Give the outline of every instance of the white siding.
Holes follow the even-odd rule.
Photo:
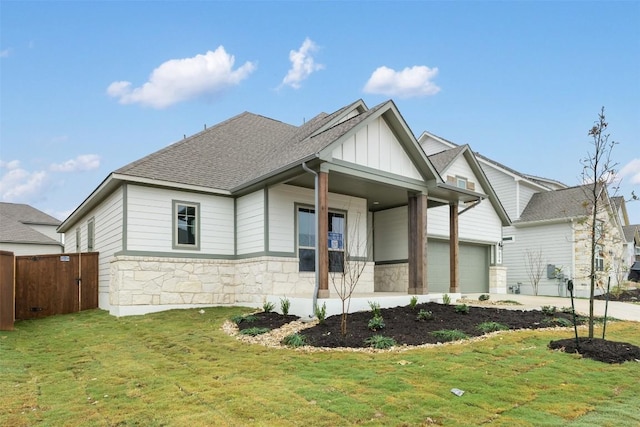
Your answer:
[[[127,250],[132,251],[163,252],[171,252],[191,254],[201,253],[208,254],[234,255],[234,202],[231,198],[147,187],[130,185],[128,189],[127,206]],[[173,200],[200,204],[200,251],[178,249],[173,249]]]
[[[269,189],[269,250],[275,252],[294,253],[296,249],[295,210],[295,204],[303,204],[314,207],[314,190],[286,185],[279,185]],[[329,193],[328,200],[330,209],[342,210],[347,211],[347,217],[346,246],[352,251],[351,255],[365,257],[367,253],[367,213],[366,200],[338,194]]]
[[[341,145],[335,148],[332,154],[333,158],[369,167],[415,179],[422,179],[420,174],[387,124],[381,117],[361,129]]]
[[[519,181],[519,192],[518,217],[520,216],[535,193],[540,192],[537,190],[528,185],[523,181]]]
[[[408,259],[408,207],[401,207],[375,212],[373,221],[374,247],[374,261],[378,262],[383,261],[404,260]]]
[[[507,282],[510,287],[520,282],[523,286],[521,293],[532,294],[531,278],[527,272],[527,250],[533,253],[541,251],[544,271],[539,286],[539,294],[552,295],[558,295],[558,282],[554,279],[546,279],[546,264],[552,264],[561,269],[567,277],[574,277],[572,256],[573,252],[572,244],[573,234],[570,223],[561,223],[559,224],[541,225],[534,227],[523,227],[517,228],[511,227],[505,230],[505,236],[514,236],[514,241],[504,243],[503,252],[503,265],[507,267]]]
[[[26,224],[31,228],[35,230],[48,237],[49,237],[58,242],[62,242],[63,240],[61,234],[57,232],[57,226],[32,224]]]
[[[430,137],[421,138],[420,143],[427,156],[430,156],[452,148],[452,146],[447,145],[444,143]]]
[[[13,252],[15,256],[28,255],[41,255],[63,253],[62,246],[58,245],[48,245],[32,244],[10,243],[0,243],[0,250],[4,251]]]
[[[514,178],[485,163],[480,163],[486,176],[508,215],[513,220],[519,218],[519,213],[517,209],[517,200],[516,196],[517,192],[517,184]]]
[[[493,243],[497,243],[501,241],[502,237],[502,226],[501,221],[490,202],[485,199],[477,206],[465,212],[458,217],[459,235],[459,240],[464,241]],[[427,210],[427,233],[431,237],[449,238],[449,206],[441,206]],[[465,205],[460,205],[459,210],[464,209]]]
[[[265,251],[264,242],[264,201],[265,195],[263,190],[260,190],[237,199],[236,204],[236,215],[237,235],[236,239],[237,247],[237,255],[261,252]]]

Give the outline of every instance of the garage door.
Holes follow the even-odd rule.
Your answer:
[[[460,289],[462,293],[480,293],[489,291],[489,247],[485,245],[477,245],[461,243],[459,246],[459,259]],[[428,244],[428,284],[429,292],[449,292],[450,279],[449,270],[449,242],[434,240],[429,239]]]

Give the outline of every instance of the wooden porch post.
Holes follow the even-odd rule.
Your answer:
[[[458,202],[454,202],[450,204],[449,226],[450,230],[450,293],[458,293],[460,288],[459,287],[459,244],[458,239],[459,233],[458,228]]]
[[[316,213],[318,220],[317,241],[318,261],[319,265],[318,267],[319,281],[318,298],[329,298],[328,275],[329,260],[328,247],[328,173],[320,171],[318,174],[318,211]]]
[[[411,194],[408,200],[408,238],[409,244],[408,253],[409,275],[408,294],[428,294],[427,277],[427,196],[424,194]]]

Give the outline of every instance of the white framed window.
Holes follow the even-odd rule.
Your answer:
[[[600,220],[596,220],[595,231],[595,240],[596,242],[600,242],[604,235],[604,222]]]
[[[458,176],[456,176],[456,185],[458,188],[467,189],[468,187],[468,181],[466,178]]]
[[[596,245],[595,250],[595,270],[598,271],[604,271],[604,253],[602,245]]]
[[[299,206],[297,209],[297,234],[299,265],[299,271],[315,272],[315,255],[316,239],[315,216],[315,210],[311,208]],[[346,216],[344,212],[329,211],[328,216],[328,234],[329,272],[342,272],[344,268],[344,264]]]
[[[200,250],[200,204],[191,202],[173,201],[173,249],[185,249]]]
[[[87,251],[92,253],[95,249],[95,220],[96,219],[92,218],[88,220],[87,225]]]
[[[78,228],[76,230],[76,240],[75,245],[76,249],[76,253],[80,253],[81,251],[81,230],[82,229]]]

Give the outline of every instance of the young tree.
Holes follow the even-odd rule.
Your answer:
[[[591,137],[592,151],[588,152],[586,157],[582,159],[583,170],[582,175],[586,190],[588,213],[588,225],[590,229],[590,253],[591,257],[589,277],[590,281],[589,314],[589,339],[594,337],[594,303],[597,278],[596,252],[603,236],[602,230],[598,228],[598,217],[608,206],[607,186],[612,182],[617,164],[611,160],[611,156],[614,146],[618,143],[608,140],[610,136],[607,132],[608,124],[605,117],[605,110],[603,106],[592,128],[588,132],[588,136]]]
[[[531,282],[533,289],[534,295],[538,295],[539,283],[542,277],[544,270],[544,265],[542,252],[539,248],[537,251],[526,249],[525,260],[526,271],[529,278]]]

